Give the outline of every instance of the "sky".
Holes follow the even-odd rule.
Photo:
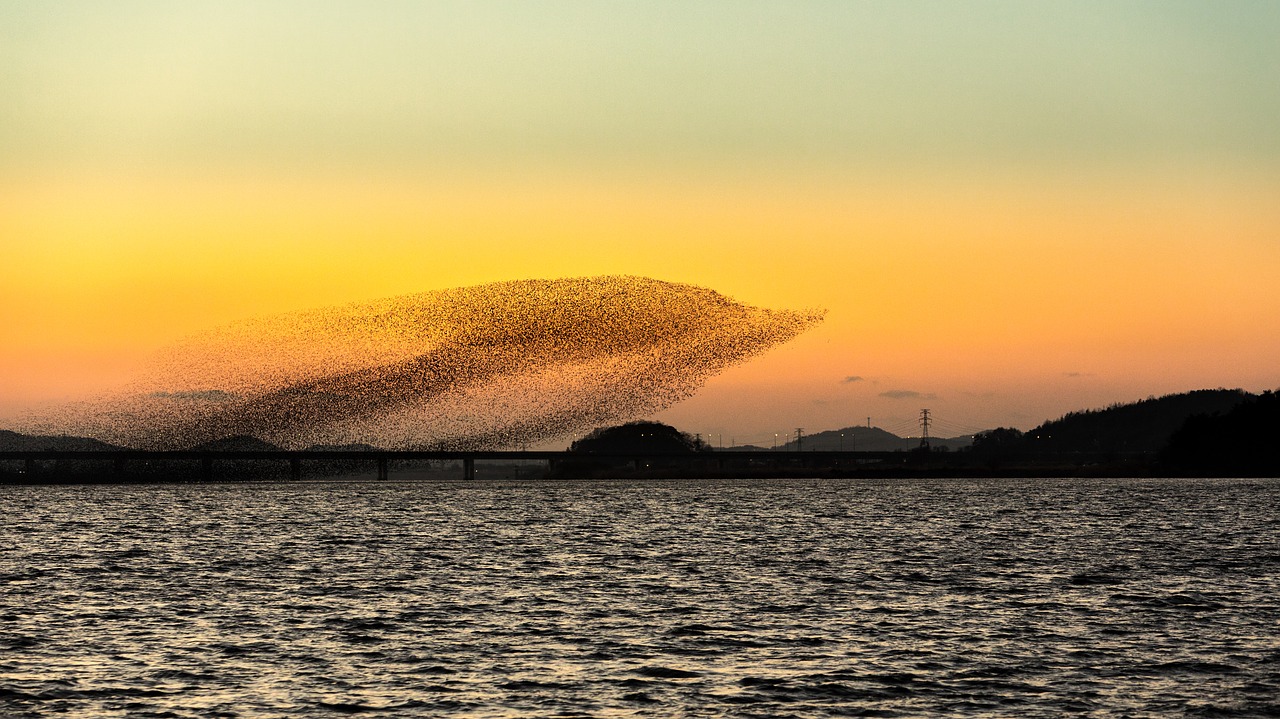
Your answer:
[[[865,424],[901,429],[929,407],[940,435],[1004,425],[1025,429],[1070,411],[1203,387],[1280,388],[1280,4],[1272,2],[980,1],[428,2],[230,1],[203,3],[9,0],[0,11],[0,421],[117,386],[159,348],[201,330],[244,318],[500,280],[627,274],[705,286],[752,305],[827,311],[823,325],[751,362],[731,369],[658,418],[725,442],[767,442],[777,433]]]

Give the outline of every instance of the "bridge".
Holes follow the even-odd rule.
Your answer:
[[[216,478],[215,468],[218,462],[288,463],[291,479],[301,479],[303,462],[370,462],[376,464],[378,480],[389,480],[391,463],[397,461],[462,461],[462,479],[475,479],[477,461],[546,462],[550,471],[561,463],[625,465],[638,469],[654,464],[685,469],[703,474],[712,469],[721,474],[733,468],[748,467],[765,472],[799,467],[848,468],[863,464],[893,462],[906,463],[916,457],[917,453],[898,451],[783,451],[776,450],[720,451],[675,454],[661,453],[585,453],[561,451],[349,450],[196,451],[97,450],[85,451],[44,450],[40,451],[0,451],[0,462],[23,462],[23,474],[33,478],[42,463],[71,462],[98,463],[122,477],[130,464],[174,461],[199,463],[201,480],[211,481]]]

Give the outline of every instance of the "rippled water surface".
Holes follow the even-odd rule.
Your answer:
[[[1122,714],[1129,716],[1280,714],[1280,480],[793,480],[789,481],[370,483],[44,487],[0,487],[0,716],[164,717],[371,716],[869,716]]]

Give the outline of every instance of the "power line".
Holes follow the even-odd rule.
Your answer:
[[[934,417],[931,423],[937,428],[941,428],[948,432],[958,435],[970,435],[982,431],[982,428],[978,428]]]

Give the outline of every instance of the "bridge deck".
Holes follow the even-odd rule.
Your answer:
[[[291,478],[301,479],[303,462],[368,462],[376,465],[378,480],[389,479],[391,462],[434,461],[462,461],[462,478],[475,478],[477,461],[544,462],[552,469],[561,463],[592,464],[629,464],[638,469],[654,464],[669,467],[684,467],[703,474],[707,468],[766,467],[808,466],[813,467],[837,467],[897,460],[902,463],[912,455],[906,452],[752,451],[722,451],[676,454],[632,452],[620,453],[575,453],[566,451],[352,450],[201,451],[197,450],[153,451],[128,449],[81,451],[52,450],[36,451],[0,451],[0,461],[22,461],[27,481],[35,478],[41,468],[37,463],[60,462],[93,462],[110,463],[113,473],[122,474],[129,463],[199,462],[202,479],[213,480],[216,462],[288,462]]]
[[[578,453],[562,451],[449,450],[305,450],[247,451],[227,450],[205,451],[189,450],[155,451],[127,450],[68,451],[64,450],[0,451],[0,460],[115,460],[138,461],[181,460],[392,460],[462,460],[553,461],[573,459],[627,460],[638,459],[670,459],[674,460],[755,459],[770,461],[802,459],[815,461],[846,460],[879,460],[908,457],[912,453],[901,451],[719,451],[681,454],[636,452],[614,453]]]

